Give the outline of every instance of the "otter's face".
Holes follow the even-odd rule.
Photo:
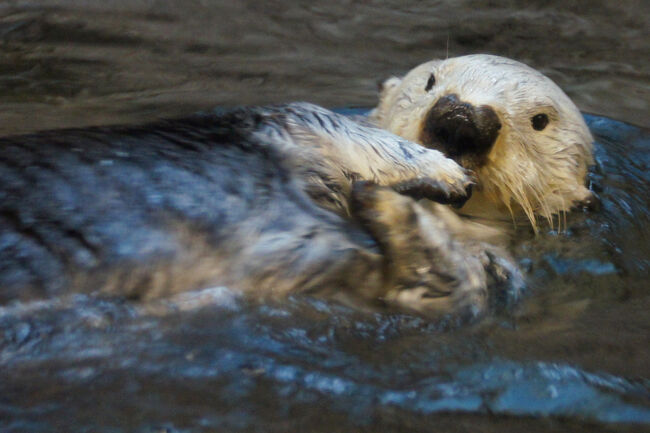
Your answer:
[[[591,193],[584,187],[588,164],[592,163],[592,137],[579,111],[568,97],[547,77],[519,62],[491,55],[472,55],[440,61],[432,61],[416,67],[402,79],[392,77],[384,83],[378,107],[370,115],[379,126],[408,139],[439,150],[476,174],[478,191],[466,206],[470,213],[491,214],[496,210],[513,212],[522,210],[536,227],[536,214],[552,220],[553,215],[567,210],[576,202],[588,199]]]

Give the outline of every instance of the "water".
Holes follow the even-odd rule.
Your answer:
[[[384,0],[315,2],[307,0],[288,1],[172,0],[6,0],[0,3],[0,95],[0,134],[40,129],[103,123],[137,122],[157,117],[178,115],[215,106],[305,100],[328,106],[372,106],[376,101],[376,81],[394,74],[400,74],[431,58],[483,52],[513,57],[543,71],[565,89],[582,110],[649,127],[650,53],[648,38],[650,7],[645,0],[577,0],[529,1],[524,9],[515,1],[470,0],[415,2]]]
[[[565,234],[547,230],[537,237],[521,228],[510,248],[526,271],[530,287],[524,302],[513,311],[499,313],[472,326],[449,330],[418,317],[387,312],[367,313],[299,295],[282,302],[259,304],[219,287],[147,304],[79,296],[0,307],[0,431],[24,432],[347,431],[647,431],[650,425],[650,333],[649,252],[650,132],[630,125],[649,126],[648,14],[642,2],[550,2],[531,3],[526,9],[516,9],[514,3],[490,8],[487,2],[435,2],[406,7],[403,2],[363,2],[316,4],[312,2],[126,1],[11,1],[0,4],[0,131],[4,134],[64,126],[142,121],[162,116],[178,115],[215,106],[307,100],[331,106],[372,106],[377,78],[402,71],[433,56],[446,56],[448,34],[450,56],[480,51],[512,56],[543,70],[564,87],[584,111],[608,115],[586,117],[596,139],[596,161],[591,180],[603,203],[598,212],[570,214]]]

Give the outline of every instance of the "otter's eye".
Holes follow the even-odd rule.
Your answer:
[[[549,122],[549,117],[545,114],[541,113],[536,115],[531,118],[531,122],[534,129],[538,131],[542,130],[547,126]]]
[[[425,88],[426,93],[427,92],[430,91],[435,84],[436,80],[435,79],[435,75],[433,74],[431,74],[427,81]]]

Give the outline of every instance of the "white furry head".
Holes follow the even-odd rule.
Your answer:
[[[537,71],[519,62],[491,55],[471,55],[445,60],[435,60],[418,66],[401,79],[394,77],[384,82],[378,106],[370,115],[379,126],[410,140],[441,150],[477,175],[477,191],[462,211],[473,214],[492,215],[506,211],[512,213],[523,211],[536,229],[536,214],[546,218],[552,223],[554,215],[567,211],[573,204],[589,199],[591,193],[585,186],[588,165],[592,163],[592,137],[578,109],[557,85]],[[479,150],[472,140],[478,136],[484,141]],[[488,135],[482,130],[487,123],[492,125]],[[446,123],[443,128],[437,123],[444,117]],[[434,109],[444,114],[434,116]],[[473,132],[465,132],[469,126]]]

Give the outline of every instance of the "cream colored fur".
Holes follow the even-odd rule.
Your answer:
[[[490,55],[471,55],[461,57],[427,62],[410,71],[402,78],[393,77],[384,82],[379,104],[371,114],[371,120],[379,126],[412,141],[418,141],[428,112],[440,97],[452,94],[458,95],[459,99],[475,106],[488,105],[496,112],[502,125],[497,140],[487,156],[487,163],[480,167],[465,167],[475,171],[477,184],[472,198],[463,208],[461,213],[499,219],[524,214],[537,231],[537,217],[546,218],[553,227],[555,216],[560,224],[563,214],[575,204],[588,199],[592,195],[585,185],[588,165],[592,164],[592,137],[578,109],[560,88],[543,74],[517,61]],[[542,112],[551,120],[545,129],[538,131],[531,126],[531,117]],[[435,85],[427,92],[427,82],[433,73],[435,77]]]

